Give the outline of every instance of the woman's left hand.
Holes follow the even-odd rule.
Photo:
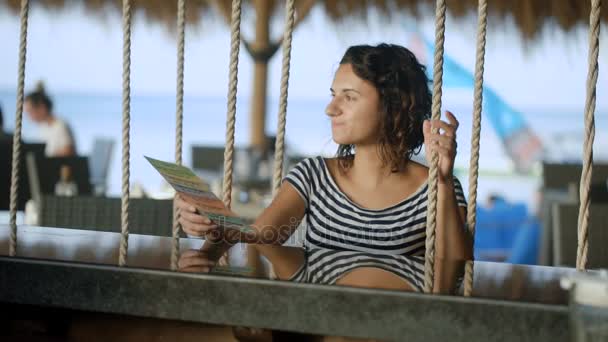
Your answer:
[[[199,250],[191,249],[180,254],[180,257],[178,261],[178,267],[180,272],[201,273],[209,273],[213,268],[216,264],[216,261],[211,258],[207,252]]]
[[[430,167],[432,156],[432,152],[436,151],[439,157],[438,164],[438,180],[439,184],[445,184],[451,182],[453,177],[453,170],[455,157],[457,152],[456,133],[459,123],[454,115],[450,112],[446,110],[445,114],[449,122],[438,120],[425,120],[423,127],[426,160]],[[437,128],[437,132],[433,132],[433,128]]]

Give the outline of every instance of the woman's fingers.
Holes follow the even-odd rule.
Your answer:
[[[445,147],[435,142],[436,143],[432,143],[429,147],[431,151],[435,151],[441,156],[446,157],[452,159],[455,157],[456,153],[455,148]]]
[[[459,123],[455,116],[452,112],[448,111],[445,112],[445,113],[448,120],[453,127],[455,127],[455,129],[458,129],[459,125]]]
[[[178,262],[178,266],[180,270],[184,270],[189,269],[201,271],[204,269],[210,270],[216,263],[208,258],[207,254],[198,250],[188,250],[181,254]]]
[[[456,125],[450,124],[444,121],[438,120],[430,120],[431,125],[431,129],[436,128],[443,130],[443,134],[444,134],[451,137],[455,137],[456,133],[457,127]],[[436,133],[432,132],[430,133],[434,134]]]
[[[198,257],[206,253],[196,249],[190,249],[185,251],[180,254],[180,258],[185,258]]]
[[[187,220],[192,223],[199,224],[211,225],[212,221],[207,217],[201,214],[184,211],[185,212],[180,212],[180,217],[181,217]]]
[[[198,213],[196,207],[185,200],[180,196],[176,196],[176,204],[180,210],[179,222],[182,227],[182,230],[188,234],[188,235],[202,237],[210,233],[217,231],[218,226],[211,221],[208,217],[202,214]]]
[[[456,136],[456,132],[459,126],[459,123],[455,116],[449,111],[446,111],[445,114],[449,122],[444,121],[440,120],[425,120],[423,127],[423,131],[424,135],[435,133],[432,128],[436,128],[442,130],[444,135],[455,137]]]
[[[213,262],[205,258],[204,258],[198,257],[200,258],[188,258],[180,259],[180,260],[178,264],[179,268],[198,267],[208,267],[210,268],[215,266],[215,262]]]
[[[179,222],[181,224],[182,228],[187,234],[201,237],[215,232],[220,228],[216,225],[198,224],[188,221],[182,217],[180,217]]]
[[[179,270],[180,272],[193,273],[210,273],[212,269],[212,267],[198,266],[196,267],[192,267],[180,268]]]
[[[456,145],[455,139],[454,138],[443,135],[437,134],[432,134],[429,138],[428,140],[432,143],[437,143],[440,145],[444,147],[450,148]]]
[[[210,221],[207,217],[202,216],[198,214],[184,212],[180,213],[179,222],[185,232],[190,235],[199,236],[203,236],[218,229],[218,226]]]
[[[176,195],[175,201],[178,208],[183,212],[196,212],[196,210],[195,206],[189,203],[185,200],[184,200],[182,196],[178,195],[177,197]]]
[[[424,120],[423,125],[423,134],[425,138],[425,140],[427,136],[431,134],[431,124],[430,120]]]

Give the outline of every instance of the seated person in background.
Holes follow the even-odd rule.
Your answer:
[[[25,99],[24,109],[28,114],[31,120],[40,125],[40,134],[46,145],[44,154],[48,157],[63,157],[76,155],[76,149],[73,135],[71,130],[67,123],[53,114],[52,109],[52,101],[46,93],[41,82],[36,86],[36,90],[28,94]]]
[[[2,108],[0,106],[0,143],[8,142],[12,141],[13,135],[11,133],[4,131],[4,125]]]
[[[506,203],[506,202],[505,198],[498,194],[494,193],[490,195],[489,195],[487,200],[487,204],[486,205],[488,209],[491,209],[498,205]]]
[[[281,279],[292,279],[293,270],[281,266],[290,258],[271,246],[283,244],[296,229],[301,221],[305,219],[307,228],[304,244],[305,249],[319,248],[407,256],[422,256],[425,252],[428,180],[429,172],[427,167],[410,159],[425,145],[427,162],[431,157],[431,150],[439,155],[438,170],[436,248],[435,259],[466,260],[471,259],[471,243],[465,228],[466,203],[460,182],[453,176],[458,121],[452,113],[446,112],[447,121],[429,120],[431,109],[431,96],[425,69],[410,51],[401,46],[383,44],[376,46],[353,46],[347,50],[336,73],[330,89],[331,98],[325,112],[331,121],[332,138],[339,146],[335,158],[314,157],[303,160],[289,172],[273,201],[254,222],[255,233],[244,236],[233,234],[234,230],[222,230],[206,216],[200,214],[194,204],[181,197],[176,200],[181,211],[180,222],[184,231],[189,235],[205,237],[225,251],[237,242],[249,242],[272,263],[277,276]],[[215,260],[201,251],[188,251],[179,259],[180,270],[206,271],[215,264]],[[397,280],[405,280],[396,272],[388,274]]]

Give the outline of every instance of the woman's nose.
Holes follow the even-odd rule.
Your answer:
[[[327,106],[325,111],[328,116],[332,117],[341,114],[341,111],[339,107],[335,102],[337,101],[335,100],[337,99],[333,98],[332,99]]]

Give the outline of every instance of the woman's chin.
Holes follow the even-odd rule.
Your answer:
[[[349,139],[347,139],[344,137],[334,135],[332,138],[334,142],[335,143],[339,145],[347,145],[352,144],[352,141]]]

